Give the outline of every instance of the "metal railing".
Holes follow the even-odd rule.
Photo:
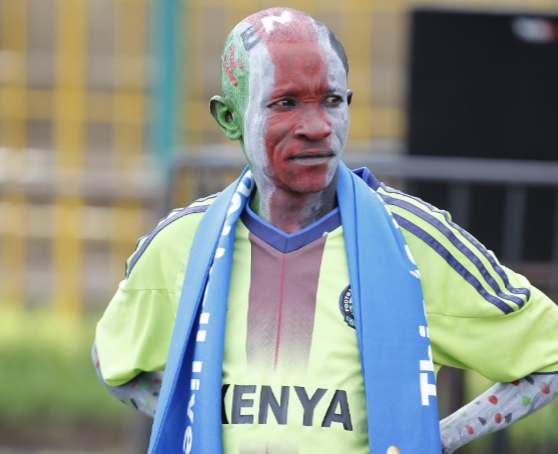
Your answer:
[[[98,306],[108,302],[124,272],[124,261],[132,253],[136,239],[150,229],[156,219],[156,211],[162,204],[163,188],[160,176],[147,161],[141,166],[122,168],[107,165],[94,168],[62,169],[56,167],[53,154],[46,150],[27,149],[13,150],[0,147],[0,302],[22,308],[38,305],[52,304],[57,310],[78,313],[87,305]],[[67,208],[59,203],[62,198],[80,201]]]

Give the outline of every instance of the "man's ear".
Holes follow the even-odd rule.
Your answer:
[[[239,140],[242,136],[242,131],[238,123],[240,119],[237,114],[233,114],[232,109],[230,109],[225,100],[219,96],[213,96],[210,101],[210,113],[230,140]]]
[[[347,92],[347,104],[350,105],[352,101],[353,91],[354,90],[348,89]]]

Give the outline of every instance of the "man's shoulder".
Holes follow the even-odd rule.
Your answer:
[[[170,211],[166,216],[159,220],[153,229],[146,235],[140,238],[137,242],[134,252],[126,263],[126,276],[128,278],[140,260],[144,262],[155,256],[159,256],[162,253],[166,255],[171,254],[181,254],[189,250],[197,228],[202,216],[216,198],[218,194],[214,194],[210,196],[198,199],[186,207],[177,208]]]
[[[529,284],[523,277],[514,273],[502,266],[492,252],[472,235],[453,221],[449,213],[437,208],[418,198],[381,184],[377,192],[386,203],[400,227],[423,278],[423,291],[430,296],[429,308],[437,312],[461,316],[490,316],[508,314],[524,307],[530,296]],[[467,304],[449,305],[449,301],[467,301]],[[440,304],[432,305],[432,301],[437,299]],[[444,300],[440,300],[440,295],[444,295]]]
[[[399,190],[390,187],[382,183],[377,187],[377,192],[397,218],[417,223],[422,220],[441,228],[445,225],[448,229],[457,227],[452,221],[451,216],[447,211],[440,209],[417,197]],[[404,224],[410,227],[408,223],[404,222]]]
[[[489,261],[493,260],[492,255],[475,237],[453,221],[449,212],[438,208],[419,198],[381,184],[377,191],[386,204],[401,228],[407,240],[412,239],[417,239],[421,245],[449,259],[448,255],[458,251],[472,258],[471,254],[477,255]]]

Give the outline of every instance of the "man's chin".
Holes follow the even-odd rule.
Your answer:
[[[288,183],[283,186],[286,189],[295,193],[302,194],[313,194],[318,193],[325,190],[331,185],[333,178],[326,173],[324,175],[323,171],[322,173],[314,178],[307,177],[303,179],[301,178],[297,178],[288,182]]]

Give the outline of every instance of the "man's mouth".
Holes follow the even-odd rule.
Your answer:
[[[333,151],[328,149],[329,150],[306,151],[300,152],[288,157],[287,160],[293,161],[302,160],[308,160],[310,161],[315,159],[317,160],[321,160],[333,157],[336,155]]]

